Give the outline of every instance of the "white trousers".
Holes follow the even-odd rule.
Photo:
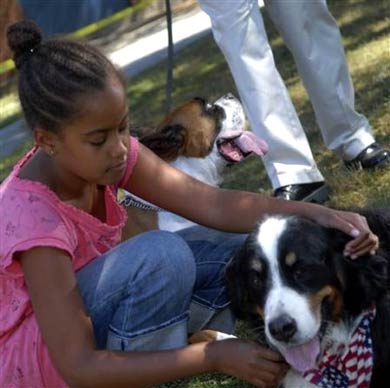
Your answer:
[[[237,89],[246,111],[252,130],[268,142],[270,149],[264,160],[265,168],[274,188],[290,184],[320,181],[324,179],[315,162],[306,136],[290,98],[286,87],[275,65],[273,56],[257,1],[253,0],[198,0],[201,8],[210,16],[214,38],[224,55],[232,73]],[[293,56],[300,76],[307,91],[315,113],[326,146],[344,160],[350,160],[375,141],[369,124],[366,118],[354,110],[354,92],[348,69],[339,29],[327,7],[326,0],[265,0],[266,9]]]

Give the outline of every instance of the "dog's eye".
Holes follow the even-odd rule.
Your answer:
[[[303,273],[302,269],[298,268],[294,270],[294,277],[299,280],[302,277]]]
[[[252,271],[249,275],[248,280],[249,286],[256,288],[260,288],[262,284],[261,278],[259,273]]]
[[[295,280],[303,284],[304,282],[305,284],[312,279],[313,275],[314,272],[308,267],[299,266],[295,266],[294,270],[293,271],[293,275]]]

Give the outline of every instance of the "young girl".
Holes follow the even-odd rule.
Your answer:
[[[243,241],[244,235],[223,232],[246,233],[264,214],[280,212],[305,216],[327,226],[337,228],[354,237],[345,249],[345,253],[354,257],[377,249],[377,238],[370,231],[364,218],[352,213],[331,210],[317,205],[279,200],[247,192],[216,189],[196,181],[165,163],[129,135],[126,95],[121,78],[110,62],[92,47],[71,41],[52,40],[41,43],[41,33],[33,22],[21,21],[9,27],[8,38],[19,74],[19,94],[26,120],[33,132],[36,145],[17,165],[1,186],[0,213],[0,282],[1,304],[0,329],[0,387],[50,387],[77,386],[144,387],[206,372],[218,371],[241,378],[257,386],[272,386],[286,373],[286,366],[279,355],[253,342],[235,339],[187,345],[187,334],[203,328],[213,328],[231,332],[234,326],[223,284],[223,269],[226,262]],[[157,205],[208,227],[191,227],[179,234],[151,230],[119,245],[121,229],[125,221],[125,212],[116,202],[116,192],[119,186]]]

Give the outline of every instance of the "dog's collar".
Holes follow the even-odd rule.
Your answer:
[[[148,203],[144,202],[137,198],[133,196],[129,193],[127,192],[124,197],[119,200],[120,205],[127,207],[131,206],[140,209],[148,211],[164,211],[163,209]]]
[[[360,320],[355,327],[347,345],[341,345],[336,349],[332,349],[328,348],[324,350],[324,354],[316,369],[305,372],[303,376],[306,380],[319,387],[326,388],[345,388],[349,387],[362,388],[368,388],[370,384],[373,366],[373,348],[371,334],[371,324],[375,316],[375,306],[362,315]]]

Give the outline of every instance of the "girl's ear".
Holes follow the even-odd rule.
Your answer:
[[[52,156],[56,152],[57,136],[56,134],[50,131],[40,128],[35,128],[33,131],[33,135],[36,146],[37,145],[42,149],[49,155]]]

